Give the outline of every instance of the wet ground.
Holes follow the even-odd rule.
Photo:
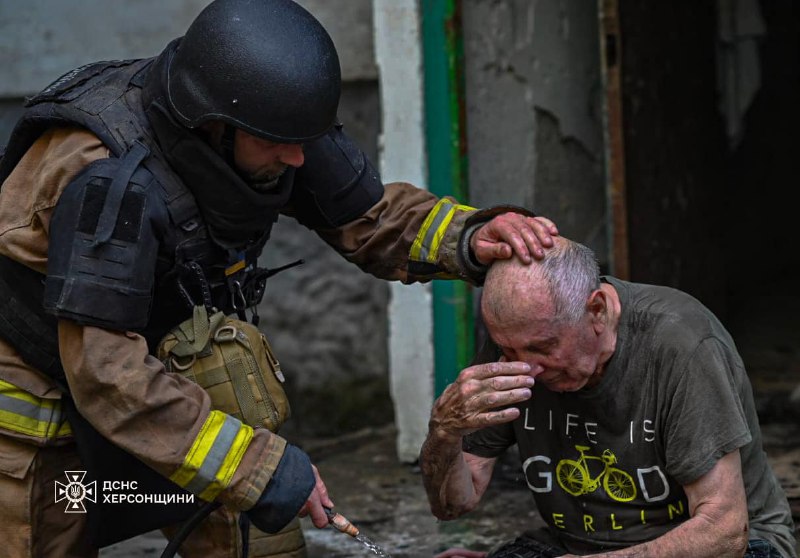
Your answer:
[[[310,448],[312,455],[318,454],[318,466],[339,512],[346,516],[367,536],[395,558],[429,557],[447,548],[458,546],[479,550],[487,550],[513,533],[533,525],[542,525],[538,515],[532,510],[530,494],[517,474],[504,465],[484,500],[480,510],[455,521],[439,522],[430,513],[418,467],[398,463],[394,451],[394,429],[386,428],[367,435],[352,451],[347,446]],[[323,556],[335,558],[370,556],[357,542],[340,533],[327,529],[322,531],[310,529],[305,531],[311,556]]]
[[[449,522],[439,522],[430,514],[418,468],[397,462],[394,450],[394,428],[388,427],[364,430],[334,439],[309,441],[303,445],[319,468],[339,512],[356,525],[364,535],[380,546],[393,558],[431,558],[435,553],[456,546],[485,551],[522,530],[544,524],[532,507],[532,498],[519,473],[519,464],[512,455],[503,460],[479,509],[463,518]],[[800,519],[800,428],[796,421],[764,425],[765,444],[774,467],[792,503],[796,522]],[[319,530],[306,521],[304,525],[310,558],[367,558],[376,556],[356,540],[330,528]],[[166,543],[159,533],[151,533],[106,549],[101,554],[101,558],[135,558],[159,556]]]

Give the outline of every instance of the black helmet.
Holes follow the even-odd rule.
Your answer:
[[[335,122],[341,87],[341,75],[338,57],[332,40],[320,23],[302,7],[290,0],[215,0],[202,11],[188,29],[169,65],[167,76],[167,97],[171,110],[181,123],[191,128],[210,120],[221,120],[256,136],[282,143],[301,143],[323,136]]]

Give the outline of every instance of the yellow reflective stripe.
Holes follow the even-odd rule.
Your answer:
[[[235,437],[231,450],[227,452],[216,474],[216,482],[210,484],[208,488],[199,494],[199,497],[207,501],[213,501],[221,491],[229,485],[240,463],[249,444],[253,437],[253,430],[250,426],[242,424]]]
[[[455,204],[445,199],[440,199],[426,217],[411,247],[409,256],[411,260],[435,264],[442,239],[456,211],[470,211],[474,209],[468,206]]]
[[[58,438],[68,436],[72,436],[73,434],[70,423],[68,421],[64,420],[59,426],[56,432],[55,436]]]
[[[424,245],[424,241],[431,226],[443,205],[447,204],[448,206],[453,205],[445,199],[440,199],[428,214],[425,219],[412,245],[410,252],[410,259],[417,261],[423,261],[421,258],[421,254]]]
[[[227,414],[217,411],[212,411],[204,423],[187,454],[182,465],[170,476],[171,480],[207,501],[213,500],[222,490],[228,486],[253,436],[253,429]]]
[[[426,260],[430,263],[436,263],[439,248],[441,241],[448,226],[449,225],[456,210],[455,205],[445,216],[440,225],[438,226],[433,235]]]
[[[0,410],[0,427],[11,431],[41,438],[47,438],[49,423],[35,420],[28,417],[4,410]]]
[[[38,406],[53,408],[58,401],[54,399],[49,400],[37,397],[4,380],[0,380],[0,394],[27,402],[33,405]]]
[[[62,417],[60,400],[40,398],[28,393],[14,385],[0,379],[0,427],[15,432],[46,439],[72,435],[71,427]]]

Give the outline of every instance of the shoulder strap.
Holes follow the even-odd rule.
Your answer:
[[[124,195],[128,187],[131,177],[150,151],[144,144],[137,140],[129,151],[124,156],[121,164],[110,185],[96,228],[94,245],[98,246],[107,242],[111,237],[117,222]]]

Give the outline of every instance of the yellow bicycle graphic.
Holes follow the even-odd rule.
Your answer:
[[[617,462],[616,456],[608,449],[604,450],[601,457],[584,454],[590,447],[578,445],[574,447],[581,453],[578,460],[565,459],[560,461],[556,468],[556,475],[559,485],[568,493],[574,496],[578,496],[594,492],[600,485],[601,477],[604,490],[613,500],[620,502],[627,502],[634,499],[637,492],[632,476],[620,469],[612,466]],[[595,460],[602,461],[604,466],[600,474],[593,478],[589,472],[588,460]]]

